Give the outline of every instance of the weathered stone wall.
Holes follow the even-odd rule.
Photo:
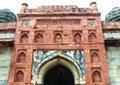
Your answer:
[[[8,76],[10,64],[11,59],[12,49],[11,47],[0,47],[0,85],[7,85]]]
[[[31,76],[32,72],[31,73],[32,69],[33,60],[32,62],[33,56],[33,50],[82,50],[84,51],[85,69],[85,84],[88,85],[96,85],[94,84],[108,85],[109,82],[108,77],[108,71],[106,63],[106,58],[105,51],[104,42],[101,23],[100,18],[100,14],[97,9],[96,4],[95,2],[94,2],[90,4],[90,8],[74,8],[74,6],[70,7],[65,5],[62,9],[61,6],[55,7],[57,6],[51,6],[54,8],[46,7],[47,6],[37,8],[29,9],[27,7],[28,5],[24,3],[22,6],[20,13],[18,15],[18,20],[16,26],[14,42],[14,49],[12,52],[13,54],[11,62],[9,76],[8,85],[31,85],[33,76]],[[68,67],[72,66],[71,61],[69,64],[68,60],[65,65],[68,65]],[[45,69],[51,62],[51,61],[45,64]],[[41,80],[42,78],[44,81],[43,77],[38,77],[37,80]],[[80,82],[74,83],[78,85],[82,83]],[[41,70],[38,72],[47,71],[42,69],[43,70],[38,69]],[[78,78],[74,78],[77,80],[80,80],[79,76]],[[67,60],[62,59],[65,61]],[[75,75],[77,72],[76,70]]]
[[[120,47],[107,47],[107,59],[108,67],[109,77],[111,85],[120,85]]]

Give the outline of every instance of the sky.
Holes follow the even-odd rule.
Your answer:
[[[0,9],[5,9],[5,8],[9,9],[16,14],[18,14],[20,10],[22,2],[23,3],[27,3],[29,5],[28,8],[36,8],[40,6],[47,5],[75,5],[79,7],[79,8],[83,8],[90,7],[90,3],[94,1],[97,2],[97,6],[100,13],[101,11],[101,20],[104,21],[105,19],[105,17],[109,11],[111,11],[112,8],[116,7],[120,7],[120,0],[0,0]]]

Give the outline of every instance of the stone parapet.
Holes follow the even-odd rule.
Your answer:
[[[78,8],[77,6],[71,5],[72,6],[67,5],[65,6],[43,6],[36,8],[32,9],[28,9],[28,11],[26,12],[31,13],[90,13],[90,9],[88,8]]]
[[[113,28],[116,29],[120,29],[120,22],[102,22],[103,29],[105,29],[103,30],[107,29],[105,30]]]
[[[52,6],[54,5],[50,6],[41,6],[37,8],[33,8],[31,9],[26,7],[29,5],[25,4],[22,4],[22,5],[21,9],[20,14],[28,14],[26,13],[37,14],[35,13],[43,14],[47,13],[48,14],[52,14],[59,13],[57,14],[62,13],[78,13],[82,14],[87,13],[99,13],[97,7],[96,3],[92,3],[91,5],[90,3],[90,8],[79,8],[78,6],[72,5],[56,5]]]
[[[0,30],[3,29],[16,29],[16,23],[14,22],[10,22],[12,23],[0,23]]]

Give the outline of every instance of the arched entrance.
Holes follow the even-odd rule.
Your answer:
[[[46,72],[44,79],[44,85],[74,85],[74,78],[72,72],[67,68],[61,65],[56,65],[58,66],[55,66]]]
[[[37,73],[32,76],[31,84],[34,85],[78,85],[83,84],[85,83],[84,78],[84,76],[82,76],[82,71],[79,67],[79,66],[76,61],[73,60],[75,59],[70,59],[72,58],[66,56],[59,53],[58,54],[51,56],[49,57],[51,58],[46,59],[42,62],[38,62],[38,63],[34,65],[38,65],[36,67],[36,69],[32,70],[36,72]],[[53,84],[55,83],[54,77],[56,77],[56,75],[60,75],[61,74],[63,75],[64,74],[66,75],[62,76],[66,78],[63,80],[61,80],[62,82],[60,82],[60,79],[61,78],[57,77],[58,84]],[[59,71],[56,69],[62,69],[63,73],[62,72],[60,73],[56,73]],[[69,79],[69,82],[63,82],[64,81],[68,81]],[[47,81],[50,84],[46,84]],[[64,84],[59,84],[62,83]],[[65,70],[65,74],[64,72]],[[52,82],[53,80],[54,82]],[[70,83],[71,82],[73,83]]]

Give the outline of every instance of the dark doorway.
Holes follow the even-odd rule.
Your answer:
[[[57,65],[59,66],[56,66],[48,71],[45,76],[44,79],[44,85],[74,85],[74,79],[71,71],[65,67],[61,65]]]

